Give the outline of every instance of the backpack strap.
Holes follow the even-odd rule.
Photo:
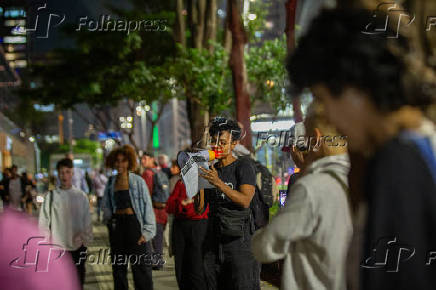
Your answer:
[[[332,177],[340,184],[344,191],[347,195],[349,198],[350,196],[350,190],[346,183],[342,180],[336,172],[332,170],[325,170],[321,172],[324,173],[326,173],[330,175]]]

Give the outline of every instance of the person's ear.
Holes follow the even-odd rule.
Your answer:
[[[321,134],[320,130],[317,128],[315,128],[314,131],[316,138],[318,141],[320,139],[322,135]]]

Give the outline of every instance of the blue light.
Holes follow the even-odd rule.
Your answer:
[[[4,17],[16,18],[21,17],[26,17],[26,12],[22,9],[9,9],[4,12]]]

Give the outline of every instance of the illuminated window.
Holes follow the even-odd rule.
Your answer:
[[[25,60],[15,60],[15,67],[21,68],[23,67],[27,67],[27,61]]]
[[[4,11],[4,17],[13,18],[15,18],[26,17],[26,13],[23,9],[15,8],[10,8]]]
[[[4,22],[4,26],[17,26],[17,25],[21,26],[25,26],[26,24],[26,20],[22,19],[12,19],[10,20],[5,20]]]
[[[5,36],[3,40],[4,43],[26,43],[27,41],[26,37],[24,36]]]
[[[5,45],[5,50],[8,52],[15,52],[22,51],[26,50],[26,45],[20,44],[10,44],[6,46]]]
[[[5,53],[4,55],[6,60],[13,60],[25,58],[25,53]]]

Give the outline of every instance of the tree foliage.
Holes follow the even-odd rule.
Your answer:
[[[272,104],[274,110],[284,109],[288,101],[285,95],[286,81],[286,71],[284,65],[286,57],[286,41],[284,37],[272,40],[264,41],[261,46],[254,46],[250,47],[249,51],[245,56],[246,60],[248,80],[251,86],[255,87],[255,93],[251,95],[251,101],[260,100],[266,103]]]

